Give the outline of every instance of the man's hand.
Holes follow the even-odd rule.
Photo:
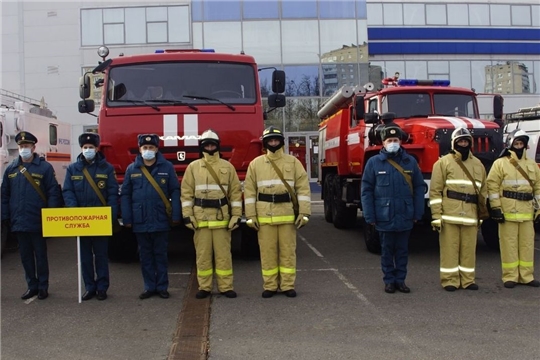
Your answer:
[[[198,228],[196,218],[195,220],[194,216],[183,217],[184,224],[186,227],[194,231]]]
[[[490,214],[491,218],[498,223],[504,223],[505,221],[505,219],[502,211],[501,208],[493,208],[492,210],[491,208]]]
[[[431,224],[433,231],[436,231],[440,233],[442,229],[442,220],[440,219],[436,219],[432,221]]]
[[[296,227],[299,229],[304,226],[309,222],[309,215],[303,214],[299,214],[295,222]]]
[[[230,219],[228,226],[228,231],[232,231],[238,228],[241,220],[239,216],[232,216]]]
[[[258,221],[254,218],[249,218],[251,219],[247,219],[246,224],[249,227],[257,231],[260,229]]]

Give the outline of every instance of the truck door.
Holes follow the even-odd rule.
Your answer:
[[[315,132],[313,133],[304,133],[300,134],[296,133],[290,133],[285,135],[285,152],[297,158],[303,165],[307,173],[310,182],[316,182],[318,179],[318,173],[319,169],[318,165],[319,157],[319,135]]]
[[[3,113],[0,117],[0,176],[3,176],[3,174],[8,162],[7,143],[5,134],[4,129],[4,118]]]

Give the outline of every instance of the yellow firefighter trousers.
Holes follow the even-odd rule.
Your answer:
[[[527,283],[534,280],[533,272],[534,268],[533,262],[534,258],[534,240],[535,234],[533,221],[516,222],[508,221],[499,225],[499,239],[502,264],[502,282],[512,281],[518,283]]]
[[[281,225],[261,225],[258,234],[258,239],[260,250],[262,273],[264,285],[263,286],[264,290],[277,291],[279,287],[283,292],[294,288],[296,276],[296,229],[294,224],[283,224]]]
[[[215,259],[215,267],[216,279],[219,292],[225,292],[229,290],[233,290],[233,277],[231,247],[231,234],[226,228],[222,229],[216,229],[200,228],[195,231],[194,236],[194,241],[196,253],[197,276],[199,285],[199,290],[211,291],[213,287],[212,281],[213,277],[213,256]]]
[[[442,287],[450,286],[466,288],[475,282],[475,259],[478,229],[477,226],[472,226],[443,223],[440,235],[440,278]]]

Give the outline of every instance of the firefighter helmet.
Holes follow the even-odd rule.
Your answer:
[[[211,143],[215,144],[218,148],[220,144],[220,140],[218,135],[214,130],[210,129],[207,130],[202,133],[200,141],[200,147],[203,148],[206,144]]]
[[[273,126],[270,126],[263,131],[262,139],[263,141],[263,147],[273,152],[277,151],[279,149],[284,146],[284,136],[280,129],[277,128]],[[271,139],[277,139],[281,142],[278,146],[274,146],[272,147],[268,145],[268,141]]]
[[[527,148],[529,139],[529,137],[526,132],[520,129],[515,129],[507,136],[506,141],[506,148],[508,149],[512,148],[513,144],[515,140],[519,140],[523,141],[525,145],[524,147]]]
[[[451,144],[452,150],[455,150],[455,145],[459,140],[463,139],[467,139],[469,141],[471,148],[473,143],[473,138],[471,134],[468,129],[461,127],[459,127],[454,130],[451,135]]]
[[[403,133],[401,129],[397,124],[393,123],[387,123],[381,131],[380,135],[383,142],[387,139],[390,138],[399,138],[401,141],[403,137]]]

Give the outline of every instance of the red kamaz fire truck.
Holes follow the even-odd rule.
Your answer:
[[[204,131],[211,128],[219,134],[221,142],[221,156],[233,164],[242,181],[250,161],[262,153],[262,143],[260,139],[263,130],[265,113],[258,78],[258,68],[253,57],[242,54],[220,54],[210,50],[158,50],[152,54],[133,55],[107,59],[109,52],[105,46],[97,50],[103,61],[91,72],[103,76],[92,85],[92,76],[88,73],[81,78],[79,110],[82,114],[92,112],[95,106],[90,96],[93,86],[102,87],[101,102],[98,119],[98,132],[101,137],[101,149],[107,160],[114,166],[119,182],[122,182],[127,166],[133,162],[138,153],[137,134],[154,133],[160,136],[160,151],[174,166],[180,180],[189,163],[199,158],[199,138]],[[274,93],[268,97],[268,104],[271,109],[284,106],[285,75],[283,71],[273,70],[271,88]]]
[[[501,124],[502,112],[502,97],[494,96],[494,109],[495,121],[479,120],[475,91],[464,88],[451,87],[448,80],[400,80],[397,75],[383,80],[383,88],[376,90],[371,83],[357,88],[343,87],[323,104],[318,114],[321,120],[319,128],[320,163],[319,180],[323,188],[324,212],[326,221],[333,223],[336,228],[345,228],[356,224],[357,210],[361,208],[360,196],[362,173],[369,158],[379,153],[381,146],[379,133],[385,122],[396,122],[406,134],[402,145],[418,162],[426,183],[426,212],[425,219],[429,224],[428,191],[433,164],[451,149],[451,134],[455,128],[462,127],[468,128],[474,138],[474,153],[488,169],[500,153],[503,147]],[[371,252],[380,252],[379,236],[373,226],[364,223],[364,235],[367,248]],[[484,238],[489,246],[498,246],[497,226],[493,221],[485,221],[482,227]]]

